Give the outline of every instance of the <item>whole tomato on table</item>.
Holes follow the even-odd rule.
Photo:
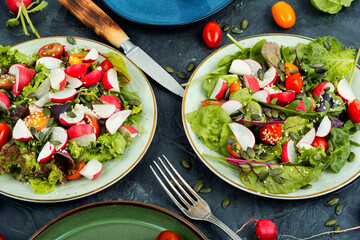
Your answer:
[[[204,41],[205,41],[206,45],[213,48],[218,46],[220,44],[222,37],[222,30],[218,24],[214,22],[210,22],[205,25],[205,26],[202,33]]]
[[[281,1],[280,1],[273,5],[272,10],[272,14],[275,21],[279,26],[286,29],[291,27],[294,26],[294,25],[296,21],[296,17],[295,13],[293,9],[288,3]]]

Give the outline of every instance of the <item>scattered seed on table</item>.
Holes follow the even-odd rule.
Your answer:
[[[195,192],[199,192],[203,187],[203,182],[202,181],[198,181],[193,187],[193,189]]]
[[[334,227],[334,231],[340,231],[341,229],[341,225],[339,224]]]
[[[171,74],[175,72],[174,71],[171,67],[167,66],[164,66],[164,68],[167,72]]]
[[[333,198],[327,201],[325,205],[328,206],[332,206],[338,203],[339,202],[339,198],[335,197],[336,198]]]
[[[333,218],[330,219],[325,222],[325,226],[330,227],[330,226],[334,226],[337,222],[337,219]]]
[[[248,25],[248,21],[245,19],[241,22],[241,29],[244,30],[246,29]]]
[[[192,72],[193,71],[195,67],[195,63],[194,62],[190,62],[187,66],[187,70],[188,72]]]
[[[177,72],[177,74],[176,74],[179,78],[183,79],[187,79],[188,77],[188,75],[186,73],[182,72]]]
[[[231,32],[235,34],[238,34],[243,33],[243,30],[240,29],[236,27],[235,27],[231,29]]]
[[[202,188],[200,191],[200,193],[209,193],[213,190],[212,189],[211,187],[204,187],[206,188]]]
[[[231,26],[230,24],[227,24],[223,26],[223,31],[225,32],[229,30]]]
[[[188,161],[184,159],[182,160],[181,161],[181,165],[186,169],[190,169],[191,167]]]
[[[343,209],[343,205],[340,203],[336,205],[335,209],[335,213],[336,215],[340,215],[341,214]]]
[[[66,38],[69,43],[73,45],[77,44],[76,43],[76,39],[75,41],[74,37],[70,36],[67,36]]]
[[[222,201],[222,207],[225,209],[230,203],[230,199],[226,198]]]

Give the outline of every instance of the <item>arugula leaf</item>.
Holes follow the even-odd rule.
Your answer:
[[[296,59],[296,55],[294,47],[286,47],[282,45],[280,49],[281,53],[282,60],[286,63],[286,62],[290,63],[294,63]]]

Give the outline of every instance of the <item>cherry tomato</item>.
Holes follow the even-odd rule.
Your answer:
[[[233,145],[229,143],[227,143],[227,146],[226,146],[229,153],[229,154],[235,158],[239,158],[238,159],[242,158],[240,154],[240,152],[242,149],[239,143],[235,137],[234,135],[233,135],[229,137],[233,139],[237,142],[235,143],[237,144]]]
[[[0,88],[7,90],[11,90],[13,89],[13,85],[15,84],[16,77],[14,75],[6,74],[1,74],[0,77]]]
[[[210,22],[206,24],[203,30],[203,38],[205,42],[208,46],[213,48],[218,46],[220,44],[222,37],[222,31],[219,25],[220,24],[218,24],[214,22]]]
[[[70,170],[69,170],[68,174],[65,175],[66,179],[69,180],[75,180],[80,178],[83,176],[80,173],[80,171],[84,168],[86,164],[84,160],[81,161],[75,164],[75,168]]]
[[[354,123],[359,123],[360,121],[360,101],[358,99],[354,99],[349,105],[347,110],[348,114],[349,112],[350,118]]]
[[[91,66],[91,63],[83,63],[83,59],[85,58],[86,54],[82,53],[76,53],[72,54],[69,58],[69,61],[70,65],[80,64],[84,64],[88,67]]]
[[[324,138],[320,137],[315,137],[315,138],[312,144],[310,144],[314,147],[318,147],[320,146],[324,147],[325,152],[326,151],[328,146],[327,147],[327,142]]]
[[[172,231],[168,230],[166,230],[162,232],[157,236],[155,240],[181,240],[180,236],[176,233]]]
[[[4,144],[8,142],[9,138],[9,129],[8,125],[4,123],[0,123],[0,149],[2,148]]]
[[[52,43],[42,46],[38,52],[39,57],[49,57],[60,58],[63,54],[64,49],[62,45],[58,43]]]
[[[261,128],[260,133],[260,138],[265,142],[270,144],[274,144],[280,140],[282,136],[282,130],[280,125],[278,124],[270,124],[272,125],[265,126]]]
[[[35,112],[31,114],[24,118],[24,121],[26,125],[28,128],[33,127],[35,127],[37,131],[39,131],[45,127],[46,127],[48,120],[49,122],[50,117],[45,117],[42,112],[38,111],[40,112]]]
[[[278,25],[283,28],[288,28],[292,27],[295,23],[296,21],[296,17],[295,13],[293,9],[288,3],[281,1],[280,1],[273,5],[272,10],[272,14],[274,19],[277,24]]]
[[[236,80],[236,81],[231,84],[229,94],[230,95],[235,92],[240,90],[241,88],[240,82]]]
[[[100,65],[102,68],[104,72],[108,71],[109,69],[114,68],[113,64],[107,59],[103,61]]]
[[[300,73],[295,73],[286,78],[285,83],[285,85],[286,89],[295,91],[295,93],[301,93],[303,86],[303,81],[302,77]]]
[[[285,69],[285,74],[288,76],[292,75],[291,73],[291,69],[292,71],[293,69],[297,71],[298,73],[299,71],[298,67],[291,63],[286,63],[284,64],[286,71]]]
[[[97,121],[94,117],[90,116],[91,115],[84,114],[84,118],[87,123],[91,125],[93,125],[95,131],[96,137],[98,137],[100,133],[100,129],[99,125]]]
[[[215,105],[220,106],[227,101],[224,99],[215,100],[213,99],[206,99],[202,101],[202,105],[203,107]]]

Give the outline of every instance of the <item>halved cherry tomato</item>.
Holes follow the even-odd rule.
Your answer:
[[[69,64],[72,65],[78,64],[82,64],[82,63],[86,65],[87,67],[91,66],[91,63],[83,63],[83,60],[85,58],[86,54],[82,53],[76,53],[72,54],[69,58]]]
[[[236,158],[240,159],[241,157],[240,152],[242,149],[239,143],[235,137],[234,135],[230,136],[230,138],[234,139],[236,141],[235,145],[233,145],[229,143],[227,143],[227,146],[226,146],[229,153],[229,154],[235,158]]]
[[[96,137],[98,137],[100,132],[100,128],[98,123],[96,119],[93,117],[89,115],[85,114],[84,113],[84,118],[85,120],[88,124],[93,125],[95,131]]]
[[[52,43],[42,46],[38,52],[39,57],[49,57],[60,58],[63,54],[64,49],[62,45],[58,43]]]
[[[349,112],[350,118],[354,123],[359,123],[360,121],[360,101],[358,99],[354,99],[349,105],[347,110],[348,114]]]
[[[0,77],[0,88],[7,90],[11,90],[13,89],[13,85],[15,84],[16,77],[14,75],[6,74],[1,74]]]
[[[222,37],[222,30],[219,25],[219,24],[214,22],[210,22],[206,24],[203,30],[203,31],[202,35],[205,42],[208,46],[213,48],[218,46],[220,44]]]
[[[328,146],[327,143],[327,142],[324,138],[320,137],[315,137],[315,138],[312,144],[310,144],[314,147],[318,147],[320,146],[324,147],[325,152],[326,151]]]
[[[0,149],[2,148],[4,144],[8,142],[9,138],[9,128],[7,124],[1,122],[0,125]]]
[[[202,107],[210,106],[215,105],[220,106],[227,101],[224,99],[215,100],[213,99],[206,99],[202,101]]]
[[[39,111],[31,114],[24,118],[24,121],[26,125],[28,128],[33,127],[35,127],[37,131],[39,131],[45,127],[46,127],[48,120],[49,122],[50,117],[45,117],[41,111]]]
[[[80,171],[84,168],[86,164],[84,160],[81,161],[75,164],[75,168],[70,170],[69,170],[68,174],[65,175],[66,179],[69,180],[75,180],[80,178],[83,176],[80,173]]]
[[[108,71],[109,69],[114,68],[113,64],[107,59],[103,61],[100,65],[102,68],[104,72]]]
[[[286,71],[285,69],[285,74],[288,76],[292,75],[291,73],[291,69],[292,71],[293,69],[297,71],[298,73],[299,71],[298,67],[291,63],[286,63],[284,64]]]
[[[286,78],[285,83],[285,85],[286,89],[295,91],[295,93],[301,93],[303,86],[303,81],[302,77],[300,73],[295,73]]]
[[[295,23],[296,21],[296,17],[295,13],[293,9],[288,3],[281,1],[280,1],[273,5],[272,10],[272,14],[274,19],[277,24],[278,25],[283,28],[288,28],[292,27]]]
[[[265,126],[261,128],[260,132],[260,136],[261,140],[265,142],[270,144],[274,144],[280,140],[281,140],[282,134],[282,130],[280,125],[278,124],[270,124],[272,125]]]
[[[155,240],[181,240],[180,236],[176,233],[170,230],[167,230],[163,231],[157,236]]]
[[[241,86],[239,80],[238,82],[237,80],[233,82],[230,87],[229,95],[230,95],[235,92],[241,90]]]

